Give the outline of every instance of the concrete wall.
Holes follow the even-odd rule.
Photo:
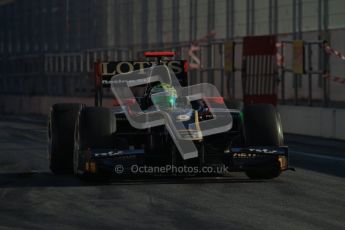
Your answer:
[[[345,109],[338,109],[328,108],[314,107],[292,106],[277,106],[282,118],[284,132],[289,133],[307,135],[339,139],[345,139]]]

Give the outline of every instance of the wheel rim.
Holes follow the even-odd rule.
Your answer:
[[[51,124],[49,121],[48,128],[48,139],[47,137],[48,143],[48,157],[49,163],[51,166],[52,150],[52,137]]]
[[[78,174],[79,156],[79,138],[80,140],[79,135],[79,130],[77,125],[76,130],[76,132],[74,144],[73,159],[73,169],[75,174]]]

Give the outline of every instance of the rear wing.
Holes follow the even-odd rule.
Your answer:
[[[95,79],[95,106],[102,106],[103,88],[109,88],[111,84],[110,83],[111,78],[115,75],[120,74],[126,73],[152,67],[158,63],[155,61],[113,61],[109,62],[96,62],[94,66],[95,74],[94,73]],[[187,86],[188,82],[187,78],[188,64],[186,60],[165,60],[163,61],[159,61],[159,63],[168,66],[174,73],[182,86]],[[151,54],[146,57],[157,57],[157,53],[156,55],[153,51]]]

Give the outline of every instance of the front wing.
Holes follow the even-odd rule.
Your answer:
[[[224,166],[226,166],[226,170],[230,172],[236,172],[245,171],[249,169],[254,169],[257,167],[261,167],[261,169],[265,162],[274,160],[279,162],[280,170],[284,171],[289,169],[288,150],[287,146],[275,147],[261,147],[254,146],[252,147],[240,147],[232,148],[222,153],[213,153],[205,154],[204,159],[204,166],[213,167],[219,167],[219,164],[210,163],[216,159]],[[158,157],[154,162],[160,162],[160,165],[170,165],[171,163],[166,158],[158,156],[149,156],[146,154],[144,149],[128,149],[124,150],[108,149],[90,149],[79,153],[83,156],[84,167],[82,167],[84,172],[89,173],[97,173],[102,172],[114,174],[131,174],[131,167],[136,166],[149,166],[147,158]]]

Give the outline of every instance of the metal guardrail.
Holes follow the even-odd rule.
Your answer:
[[[0,65],[0,92],[5,93],[14,93],[18,94],[25,93],[34,94],[65,95],[72,96],[79,95],[88,96],[93,94],[93,80],[91,74],[93,70],[93,63],[99,60],[103,61],[116,60],[127,60],[142,57],[142,53],[151,49],[133,50],[118,48],[108,48],[104,49],[91,49],[80,52],[66,53],[53,53],[38,55],[32,55],[5,57],[1,57]],[[200,62],[200,68],[194,69],[190,67],[189,74],[189,84],[194,84],[202,82],[207,82],[215,84],[223,96],[234,98],[238,86],[237,73],[242,71],[241,53],[242,41],[237,40],[233,41],[235,54],[233,60],[231,71],[224,71],[225,61],[225,39],[208,39],[210,40],[199,41],[196,45],[199,50],[194,53]],[[304,41],[305,51],[305,72],[301,75],[296,75],[291,67],[287,66],[280,66],[279,76],[280,78],[280,102],[284,104],[289,104],[292,100],[294,104],[305,103],[305,98],[299,98],[298,76],[306,76],[308,79],[308,105],[318,104],[319,98],[313,98],[315,76],[318,76],[318,85],[323,91],[323,106],[329,105],[329,85],[328,80],[322,76],[329,68],[329,61],[321,46],[323,41]],[[191,44],[188,42],[182,42],[159,47],[154,47],[155,50],[174,50],[177,54],[177,59],[187,59],[194,62],[190,55]],[[286,98],[287,76],[288,73],[293,73],[294,85],[294,98]],[[279,42],[287,45],[277,49],[283,57],[294,41],[283,41]],[[318,53],[318,68],[316,68],[312,62],[312,56]],[[17,87],[14,82],[24,82],[21,87]],[[28,86],[30,89],[24,89]],[[33,78],[37,75],[37,79]],[[31,79],[32,83],[27,79]]]
[[[0,60],[0,93],[9,94],[44,95],[63,96],[89,96],[93,94],[93,79],[92,75],[94,63],[98,60],[121,60],[131,58],[131,51],[127,49],[110,48],[108,49],[91,49],[80,52],[60,53],[52,53],[37,55],[12,56],[7,58],[2,57]]]
[[[308,41],[304,41],[300,40],[302,45],[300,46],[302,55],[299,59],[296,55],[292,55],[292,58],[290,62],[290,66],[286,64],[286,61],[282,60],[279,66],[280,71],[281,87],[281,92],[280,99],[282,104],[287,104],[286,94],[285,96],[286,88],[286,73],[293,73],[293,87],[294,93],[293,104],[298,105],[301,100],[299,96],[300,89],[302,85],[301,81],[303,76],[307,76],[308,80],[308,92],[307,105],[312,106],[314,101],[313,96],[313,91],[315,90],[313,87],[314,76],[318,77],[318,88],[322,88],[323,92],[323,97],[322,99],[324,107],[329,105],[329,84],[326,78],[324,77],[325,73],[329,72],[329,61],[327,56],[323,47],[325,40]],[[279,42],[278,52],[283,58],[286,52],[290,49],[290,53],[296,53],[294,45],[296,41],[290,40],[288,41],[284,40]],[[316,66],[313,63],[313,59],[314,53],[317,53],[318,60]],[[299,62],[301,66],[292,66],[297,62]]]

